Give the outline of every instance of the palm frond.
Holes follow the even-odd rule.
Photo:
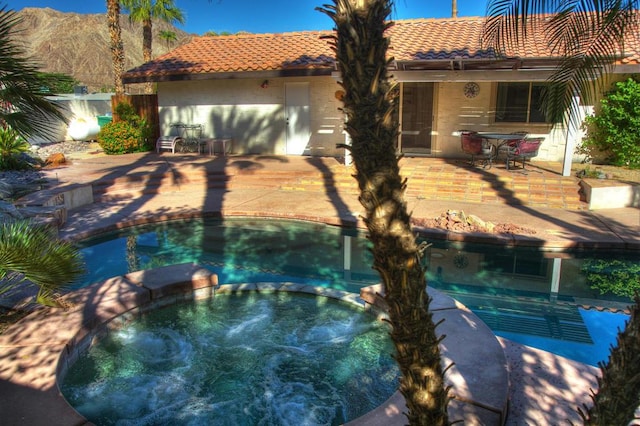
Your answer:
[[[484,28],[483,43],[495,49],[499,56],[523,46],[529,30],[535,28],[537,33],[545,34],[545,40],[556,56],[563,58],[549,79],[550,86],[544,94],[543,105],[547,118],[554,122],[563,122],[576,126],[580,123],[569,123],[575,116],[565,114],[568,107],[579,107],[578,94],[584,103],[593,103],[597,95],[603,92],[607,86],[605,76],[609,74],[617,61],[623,57],[625,36],[636,35],[638,30],[638,0],[496,0],[491,0],[488,5],[488,17]]]
[[[55,291],[71,283],[81,275],[84,271],[83,261],[79,252],[71,243],[58,240],[52,233],[52,231],[40,226],[35,226],[28,221],[19,221],[0,225],[0,278],[10,285],[16,285],[26,279],[40,288],[40,294],[51,294]]]
[[[55,121],[66,121],[59,105],[47,100],[41,90],[44,85],[44,80],[38,72],[38,65],[26,57],[24,50],[18,46],[14,40],[18,35],[17,25],[22,21],[15,12],[3,6],[0,10],[0,122],[13,128],[26,138],[33,136],[49,136],[55,129]]]

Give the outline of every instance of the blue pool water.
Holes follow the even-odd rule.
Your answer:
[[[615,343],[618,328],[622,328],[628,316],[623,312],[631,302],[629,298],[600,293],[589,285],[590,262],[610,259],[636,265],[640,263],[637,253],[603,251],[560,253],[506,247],[440,242],[435,241],[425,254],[428,284],[459,300],[475,312],[497,335],[593,365],[606,360],[611,345]],[[299,282],[335,288],[356,293],[363,287],[379,282],[377,274],[371,268],[372,261],[368,241],[357,231],[321,224],[293,221],[258,219],[233,219],[229,220],[199,220],[172,222],[133,228],[85,241],[80,244],[88,270],[79,287],[131,271],[194,261],[219,275],[219,283],[268,282]]]
[[[321,297],[282,292],[271,294],[243,293],[239,295],[217,295],[210,300],[168,307],[152,311],[125,327],[110,332],[71,367],[61,386],[62,393],[75,408],[95,425],[115,425],[339,425],[356,418],[377,407],[394,393],[398,385],[398,368],[390,354],[393,349],[387,324],[358,309]]]

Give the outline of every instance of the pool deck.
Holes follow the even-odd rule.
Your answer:
[[[193,154],[136,154],[114,156],[89,153],[72,157],[70,165],[46,171],[60,190],[91,186],[90,203],[80,201],[88,194],[80,192],[75,207],[67,211],[60,234],[63,238],[73,239],[124,226],[149,222],[160,219],[210,216],[267,216],[315,221],[340,225],[361,226],[359,203],[351,169],[330,158],[259,156],[204,157]],[[521,235],[468,234],[432,229],[424,229],[428,237],[459,241],[492,242],[544,247],[550,250],[572,247],[640,250],[640,208],[627,208],[590,211],[580,199],[578,178],[558,176],[559,165],[551,163],[533,163],[528,174],[508,172],[498,166],[488,170],[469,167],[461,161],[423,158],[402,159],[402,171],[408,177],[407,204],[415,219],[432,219],[451,209],[464,211],[492,223],[511,223],[535,230],[535,234]],[[597,386],[595,368],[503,339],[497,339],[503,350],[510,383],[507,425],[548,425],[580,421],[574,409],[589,401],[589,389]],[[30,367],[40,363],[35,356],[42,346],[36,345],[18,358],[0,357],[0,413],[14,412],[18,417],[11,417],[18,423],[20,412],[42,420],[45,425],[56,415],[53,406],[34,404],[35,397],[57,393],[57,388],[46,388],[36,376],[24,381]],[[35,342],[39,334],[51,332],[51,327],[24,330]],[[66,425],[84,424],[77,418],[60,418],[57,424]],[[470,354],[484,343],[461,342]],[[20,387],[19,397],[5,398],[8,393],[14,394],[16,385]],[[478,370],[487,369],[487,364],[476,366]],[[464,424],[484,424],[478,420]],[[58,362],[51,358],[43,362]]]

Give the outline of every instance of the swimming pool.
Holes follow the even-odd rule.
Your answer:
[[[585,266],[597,256],[597,260],[621,259],[633,265],[640,263],[637,253],[613,252],[546,252],[533,249],[454,243],[437,241],[428,248],[424,258],[429,284],[462,302],[487,323],[497,335],[593,365],[606,359],[610,345],[614,343],[618,327],[622,327],[627,317],[623,310],[632,302],[629,298],[599,293],[589,286]],[[363,287],[379,281],[377,273],[370,268],[372,263],[367,241],[362,232],[318,223],[265,219],[234,218],[225,220],[203,219],[167,222],[131,228],[79,242],[89,272],[77,286],[82,286],[114,276],[137,270],[194,261],[218,274],[220,283],[229,284],[247,282],[299,282],[335,288],[356,293]]]

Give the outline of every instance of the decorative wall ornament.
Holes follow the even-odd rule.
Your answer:
[[[460,269],[463,269],[467,267],[469,262],[467,257],[465,254],[459,253],[454,256],[453,261],[454,266]]]
[[[473,98],[477,96],[479,94],[480,88],[478,84],[474,82],[468,82],[470,83],[465,84],[463,91],[465,96],[468,98]]]

